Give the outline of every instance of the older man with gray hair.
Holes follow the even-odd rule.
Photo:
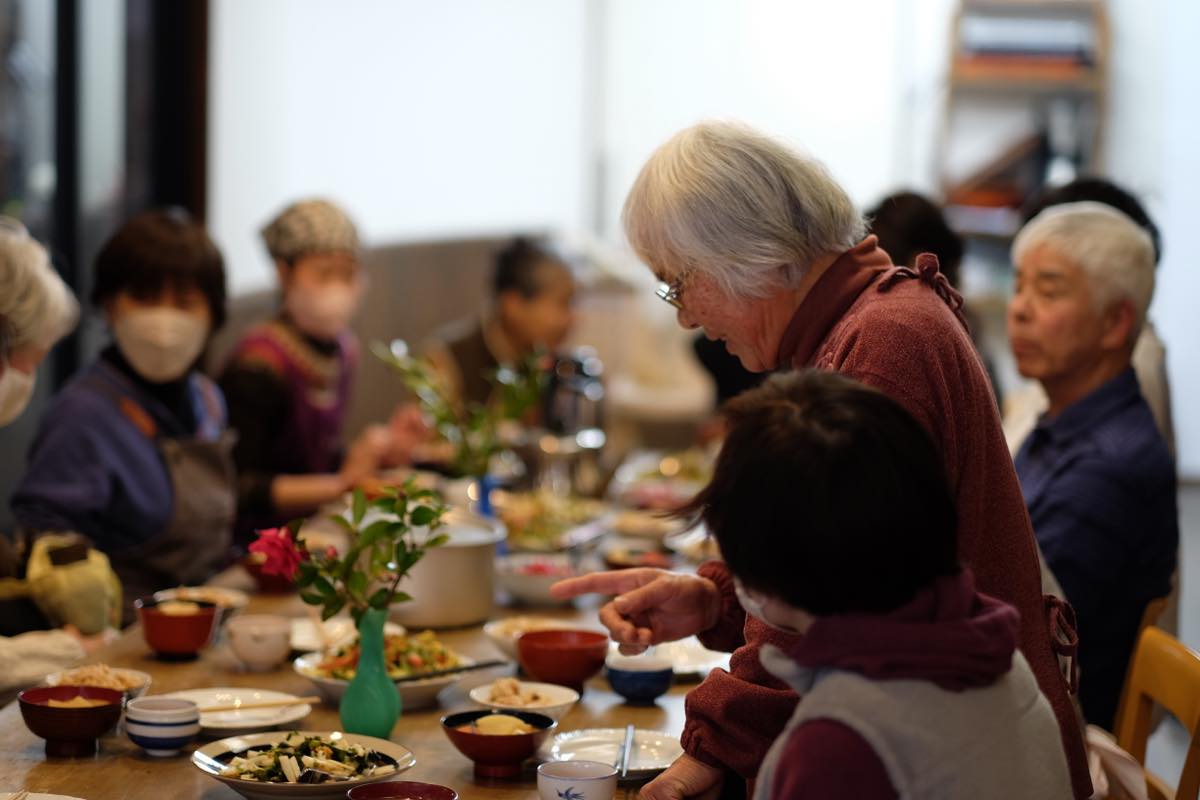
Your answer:
[[[720,341],[752,371],[814,367],[838,372],[889,394],[922,424],[935,440],[954,494],[959,554],[975,575],[979,589],[1017,607],[1021,615],[1020,647],[1057,716],[1076,798],[1092,795],[1078,723],[1056,657],[1029,519],[1002,433],[990,384],[961,316],[961,298],[939,272],[935,255],[920,254],[912,266],[893,266],[846,193],[819,163],[754,130],[730,123],[703,123],[678,133],[651,156],[629,192],[624,211],[625,229],[636,252],[663,283],[659,297],[675,306],[679,323]],[[764,669],[758,658],[762,645],[795,645],[795,634],[773,628],[740,604],[728,568],[710,561],[694,577],[646,569],[590,575],[560,583],[554,590],[560,598],[589,591],[620,595],[601,610],[601,620],[627,649],[698,633],[710,647],[734,650],[729,671],[715,670],[688,696],[683,757],[642,791],[642,797],[661,800],[713,795],[729,771],[753,780],[767,747],[792,715],[798,698]],[[862,760],[844,771],[846,781],[860,780],[864,771]],[[977,749],[963,748],[964,764],[987,757]]]
[[[1024,227],[1013,244],[1016,286],[1007,312],[1010,342],[1020,373],[1041,383],[1050,405],[1016,455],[1016,466],[1037,538],[1047,563],[1076,611],[1080,638],[1080,700],[1087,721],[1110,729],[1143,612],[1150,601],[1168,594],[1177,551],[1176,477],[1172,457],[1141,391],[1130,360],[1154,290],[1154,250],[1149,236],[1124,214],[1098,202],[1077,202],[1047,208]]]

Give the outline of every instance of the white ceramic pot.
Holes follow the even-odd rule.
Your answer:
[[[397,604],[391,608],[390,618],[410,629],[458,627],[479,624],[491,616],[494,599],[494,560],[496,545],[507,537],[504,525],[497,520],[484,518],[464,510],[455,508],[447,512],[442,531],[450,536],[447,544],[429,551],[401,583],[399,588],[413,597],[411,601]]]

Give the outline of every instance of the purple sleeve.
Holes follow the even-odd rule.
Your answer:
[[[830,719],[819,719],[802,724],[793,731],[780,757],[769,796],[773,800],[789,800],[793,798],[853,797],[857,800],[898,800],[898,795],[880,759],[863,738],[849,727]]]

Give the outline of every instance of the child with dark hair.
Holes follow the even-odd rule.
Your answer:
[[[949,226],[940,207],[924,196],[910,191],[901,191],[885,197],[878,205],[866,212],[871,232],[879,238],[879,244],[891,257],[894,265],[914,267],[917,255],[928,252],[937,256],[940,270],[956,289],[960,286],[959,269],[964,251],[962,239]]]
[[[958,564],[955,508],[939,454],[922,426],[885,394],[833,373],[810,370],[778,375],[726,405],[730,428],[711,481],[684,512],[698,513],[718,541],[743,609],[787,635],[761,650],[761,666],[802,697],[788,725],[767,754],[756,779],[755,798],[844,797],[873,798],[1069,798],[1070,782],[1056,719],[1017,646],[1019,621],[1016,609],[977,592],[971,572]]]
[[[102,310],[114,342],[63,389],[44,418],[28,456],[28,469],[13,497],[12,508],[19,523],[30,533],[71,532],[81,534],[107,555],[124,588],[124,622],[132,621],[132,603],[139,595],[178,585],[204,582],[222,565],[229,543],[234,511],[233,467],[224,400],[219,388],[199,371],[200,354],[225,315],[225,276],[222,256],[202,226],[180,210],[146,212],[129,220],[107,241],[96,258],[92,302]]]
[[[493,388],[489,378],[501,364],[512,364],[540,349],[555,351],[566,339],[572,326],[575,283],[570,267],[547,247],[525,238],[517,238],[496,253],[493,271],[491,308],[482,320],[469,320],[456,323],[435,335],[435,341],[425,348],[452,396],[465,404],[486,404]]]

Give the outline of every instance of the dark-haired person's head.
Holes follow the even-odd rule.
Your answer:
[[[959,286],[959,270],[964,250],[962,239],[949,227],[940,206],[918,193],[905,191],[890,195],[866,213],[871,232],[878,237],[880,246],[889,254],[895,264],[902,266],[914,266],[919,253],[930,252],[937,256],[941,271],[953,286]]]
[[[1141,203],[1134,195],[1108,179],[1091,176],[1076,179],[1065,185],[1044,189],[1022,208],[1023,221],[1027,223],[1047,208],[1058,205],[1088,201],[1104,204],[1122,212],[1146,232],[1152,242],[1155,264],[1161,260],[1161,242],[1159,230]]]
[[[575,284],[571,270],[563,260],[544,247],[524,238],[518,238],[497,253],[493,278],[493,293],[496,312],[503,327],[516,346],[525,352],[540,348],[554,349],[561,345],[570,332],[574,317],[573,308]]]
[[[194,367],[212,331],[224,323],[226,291],[223,258],[203,227],[180,209],[147,211],[130,219],[105,243],[95,261],[95,280],[91,297],[94,304],[102,308],[122,355],[141,376],[154,383],[179,379]]]
[[[776,375],[725,405],[730,428],[710,482],[685,511],[698,512],[718,542],[725,561],[744,589],[815,616],[857,613],[884,614],[902,606],[938,577],[958,573],[955,508],[941,459],[925,429],[900,406],[884,394],[835,373],[805,370]]]

